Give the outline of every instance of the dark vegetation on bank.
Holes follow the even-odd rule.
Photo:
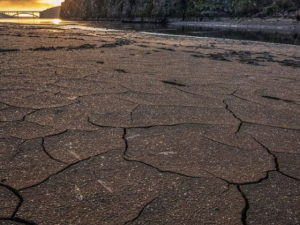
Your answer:
[[[270,17],[297,18],[298,11],[300,8],[300,0],[66,0],[62,5],[61,14],[61,18],[65,19],[96,20],[100,20],[104,19],[111,20],[121,20],[135,22],[160,22],[176,20],[192,20],[197,21],[210,20],[214,18],[225,17],[230,17],[234,18],[239,17],[259,17],[257,18]]]

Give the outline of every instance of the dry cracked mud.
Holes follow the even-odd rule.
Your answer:
[[[247,45],[237,41],[183,37],[158,36],[133,32],[68,30],[53,26],[44,27],[0,24],[0,224],[207,224],[300,224],[300,47],[294,46],[248,42]]]

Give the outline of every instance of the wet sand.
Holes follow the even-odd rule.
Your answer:
[[[299,224],[300,212],[300,47],[296,46],[220,39],[167,36],[133,32],[88,30],[66,30],[59,26],[35,26],[0,24],[0,224]]]

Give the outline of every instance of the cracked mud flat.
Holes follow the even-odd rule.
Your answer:
[[[58,27],[38,27],[0,24],[0,224],[300,224],[300,47],[274,44],[177,37],[166,37],[130,32],[64,30]]]

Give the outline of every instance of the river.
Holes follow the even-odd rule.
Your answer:
[[[13,18],[11,19],[0,19],[0,23],[13,23],[35,25],[55,25],[63,27],[61,28],[71,29],[75,27],[79,29],[88,29],[93,28],[101,30],[105,29],[124,30],[133,30],[143,32],[145,32],[174,35],[183,35],[201,37],[208,37],[249,41],[254,41],[287,44],[296,45],[300,45],[300,35],[295,31],[287,29],[285,30],[264,30],[242,29],[226,27],[213,27],[189,26],[178,24],[168,24],[164,25],[160,24],[149,24],[131,23],[113,22],[77,21],[66,21],[58,19],[47,19],[25,18]]]

